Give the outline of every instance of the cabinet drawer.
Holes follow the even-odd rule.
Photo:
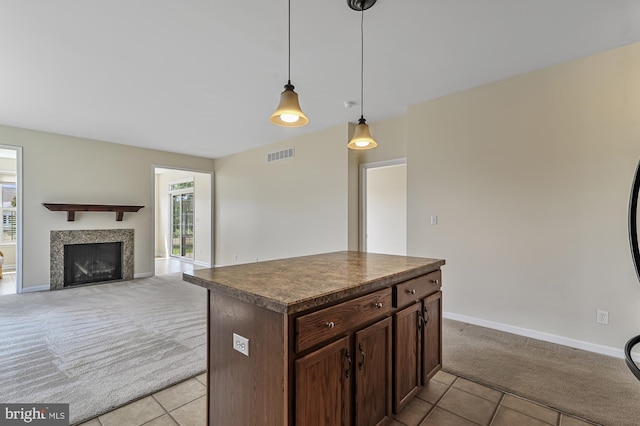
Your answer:
[[[441,271],[437,270],[422,276],[410,280],[396,285],[393,290],[394,292],[394,307],[400,307],[423,298],[440,290],[442,282],[441,281]]]
[[[352,300],[302,316],[296,319],[296,350],[300,351],[311,347],[323,341],[350,330],[364,323],[390,313],[392,308],[392,288],[387,288]]]

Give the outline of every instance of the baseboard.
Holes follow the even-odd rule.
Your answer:
[[[133,278],[135,279],[142,278],[146,278],[154,276],[152,272],[144,272],[146,273],[142,273],[134,274]]]
[[[198,261],[194,261],[193,264],[198,266],[202,266],[208,268],[212,267],[210,266],[212,265],[208,262]]]
[[[28,287],[20,289],[20,293],[40,292],[41,291],[50,291],[50,285],[41,285],[43,286],[38,286]]]
[[[623,359],[625,359],[624,350],[569,338],[552,334],[510,325],[457,314],[448,312],[443,312],[443,317],[445,318],[506,332],[566,346]],[[632,355],[635,361],[640,361],[640,353],[633,353]]]

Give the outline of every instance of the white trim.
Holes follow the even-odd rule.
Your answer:
[[[359,210],[360,214],[359,221],[359,251],[363,252],[367,252],[366,241],[366,232],[367,228],[366,207],[367,203],[366,196],[367,180],[366,178],[368,169],[407,164],[407,157],[394,159],[360,164],[359,195]]]
[[[46,291],[50,291],[50,285],[41,285],[43,286],[38,286],[22,288],[20,289],[19,293],[26,293],[35,292]]]
[[[22,154],[24,149],[20,146],[16,146],[7,144],[0,144],[0,149],[14,150],[16,153],[15,161],[16,161],[16,187],[17,194],[16,217],[17,222],[16,249],[16,277],[15,290],[17,294],[30,291],[37,291],[50,290],[49,286],[45,286],[31,287],[27,290],[23,290],[22,283],[22,276],[23,256],[22,257],[23,236],[23,158]],[[33,288],[37,290],[29,290]]]
[[[211,264],[206,262],[200,261],[193,261],[194,266],[195,265],[202,266],[208,268],[212,267],[211,266]]]
[[[142,278],[146,278],[154,276],[153,272],[144,272],[146,273],[142,273],[134,274],[133,278],[136,279]]]
[[[616,348],[578,340],[548,333],[481,319],[457,314],[449,312],[443,312],[443,318],[450,319],[483,327],[493,329],[540,340],[596,353],[624,359],[624,350]],[[640,353],[632,353],[633,357],[635,361],[640,361]]]

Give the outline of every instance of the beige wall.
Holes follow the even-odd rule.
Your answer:
[[[361,151],[360,163],[372,163],[380,161],[403,158],[407,157],[407,131],[408,115],[406,114],[401,116],[379,121],[379,122],[370,123],[370,132],[378,144],[376,148],[371,150]]]
[[[408,198],[408,254],[446,258],[444,311],[621,349],[626,340],[640,331],[640,287],[632,266],[627,235],[627,210],[631,181],[640,153],[640,43],[413,106],[407,114]],[[595,324],[596,309],[609,310],[609,326]],[[439,225],[429,225],[429,214],[439,215]]]
[[[213,160],[132,147],[16,128],[0,126],[0,144],[23,147],[23,288],[49,285],[49,234],[51,230],[66,230],[134,228],[135,232],[135,275],[151,274],[154,250],[152,218],[153,165],[204,170],[213,170]],[[125,213],[123,222],[115,222],[115,213],[77,213],[75,222],[67,222],[65,213],[49,211],[42,206],[42,202],[52,202],[145,205],[138,213]]]
[[[334,251],[348,249],[349,208],[348,189],[349,154],[346,146],[349,126],[345,124],[321,131],[297,137],[264,147],[215,160],[215,226],[216,232],[215,265],[224,265]],[[268,163],[266,159],[267,153],[289,148],[295,147],[295,158]]]

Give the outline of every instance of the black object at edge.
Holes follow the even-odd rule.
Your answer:
[[[355,11],[360,11],[367,10],[373,6],[376,2],[378,0],[347,0],[348,7]]]
[[[640,190],[640,161],[637,167],[632,186],[629,208],[629,238],[634,265],[638,279],[640,280],[640,251],[638,245],[637,223],[638,219],[637,218],[638,198]],[[627,365],[633,374],[640,380],[640,369],[632,359],[631,352],[634,346],[640,342],[640,335],[639,335],[632,338],[626,343],[624,351]]]
[[[631,356],[631,352],[633,348],[636,344],[640,343],[640,335],[634,337],[627,342],[625,346],[625,353],[626,363],[629,368],[634,375],[640,380],[640,369],[633,360]]]
[[[640,281],[640,252],[638,244],[637,223],[637,216],[638,200],[640,188],[640,163],[639,161],[635,174],[631,192],[629,208],[629,234],[632,256],[637,276]]]

